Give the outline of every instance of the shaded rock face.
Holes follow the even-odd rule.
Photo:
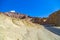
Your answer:
[[[46,23],[47,19],[48,18],[41,18],[42,20],[42,25],[45,25],[47,22]]]
[[[30,20],[34,23],[42,24],[46,24],[46,22],[47,18],[41,18],[35,17]]]
[[[40,24],[42,22],[41,18],[35,17],[34,17],[30,20],[34,23],[36,23]]]
[[[47,24],[58,26],[60,26],[60,10],[58,11],[57,11],[52,14],[48,17],[46,23],[47,21]]]

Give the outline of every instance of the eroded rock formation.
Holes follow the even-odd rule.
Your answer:
[[[2,14],[8,15],[6,16],[17,18],[29,20],[34,23],[41,24],[45,24],[46,18],[42,18],[36,17],[32,17],[22,14],[14,12],[5,12]]]
[[[28,17],[28,16],[23,14],[12,12],[5,12],[4,14],[8,16],[17,18],[24,19]]]
[[[43,24],[41,25],[46,24],[46,22],[47,18],[44,18],[34,17],[30,20],[34,23]]]
[[[49,16],[47,19],[47,24],[53,25],[60,26],[60,10],[58,11],[57,11],[53,13],[50,15]]]

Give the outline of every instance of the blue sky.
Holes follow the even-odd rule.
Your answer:
[[[46,17],[51,14],[51,13],[60,9],[60,0],[0,0],[0,12],[7,12],[11,10],[16,10],[14,11],[18,12],[32,16],[41,17]]]

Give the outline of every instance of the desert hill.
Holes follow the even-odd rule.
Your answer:
[[[9,13],[11,12],[5,13],[5,14],[1,12],[0,15],[0,40],[60,40],[60,36],[57,35],[51,32],[44,28],[45,27],[39,24],[36,24],[30,21],[31,19],[32,21],[32,18],[28,16],[24,15],[21,14],[23,16],[19,16],[21,15],[19,14]],[[16,16],[19,15],[18,17]]]

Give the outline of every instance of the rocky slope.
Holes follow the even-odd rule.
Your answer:
[[[32,23],[30,20],[29,20],[18,18],[15,17],[15,13],[13,18],[9,13],[9,15],[8,17],[6,13],[6,15],[2,13],[0,13],[0,40],[60,40],[60,36],[57,35],[51,32],[46,29],[41,25]]]
[[[55,12],[54,12],[51,14],[46,18],[41,18],[35,17],[31,19],[33,23],[39,23],[37,24],[48,25],[46,24],[56,26],[60,26],[60,10],[59,10]]]
[[[60,10],[59,10],[55,12],[50,15],[49,16],[47,19],[47,23],[52,25],[59,26],[60,26]]]

